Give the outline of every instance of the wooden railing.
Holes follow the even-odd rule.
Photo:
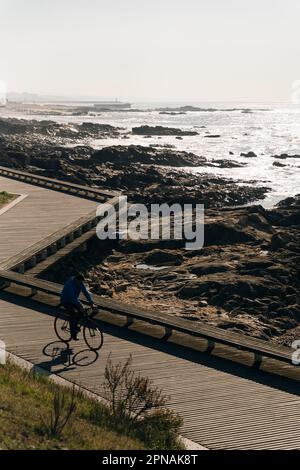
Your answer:
[[[91,230],[96,226],[99,219],[96,214],[96,210],[94,210],[85,216],[83,216],[71,224],[61,229],[22,251],[10,258],[4,261],[1,265],[1,269],[18,271],[19,273],[23,273],[37,264],[66,246],[68,244],[85,233]],[[109,200],[109,203],[117,207],[120,198],[116,197]]]
[[[240,334],[229,332],[213,326],[191,322],[166,313],[163,316],[153,311],[139,308],[116,301],[94,296],[97,303],[103,310],[127,317],[127,325],[131,324],[134,320],[138,320],[160,326],[165,330],[165,339],[171,336],[173,331],[207,340],[207,350],[212,351],[214,347],[218,343],[254,354],[254,365],[259,366],[263,357],[271,358],[283,362],[291,364],[292,350]],[[21,274],[65,246],[84,233],[92,229],[97,223],[96,211],[94,211],[53,234],[6,261],[1,267],[0,274],[0,283],[4,287],[10,284],[20,285],[31,289],[33,293],[44,292],[50,295],[59,296],[62,289],[61,285],[41,280],[31,276]],[[0,167],[0,175],[51,189],[65,192],[82,197],[86,197],[101,202],[108,201],[117,206],[119,193],[92,188],[48,178],[9,168]],[[6,271],[10,269],[19,272]]]
[[[249,337],[241,334],[229,332],[213,326],[202,324],[196,324],[169,314],[161,315],[152,311],[128,305],[121,302],[103,298],[94,294],[94,299],[97,304],[102,310],[126,317],[127,321],[126,325],[130,325],[134,320],[138,320],[163,327],[165,331],[165,340],[171,336],[173,331],[179,332],[194,337],[204,338],[207,342],[207,351],[211,352],[217,343],[252,353],[254,356],[254,365],[258,367],[263,357],[271,358],[292,365],[292,354],[294,350],[288,348],[276,346],[265,341]],[[12,284],[22,286],[31,289],[32,293],[42,292],[59,297],[62,289],[62,285],[9,271],[0,270],[0,284],[2,281],[2,288]]]
[[[1,269],[9,269],[23,273],[28,269],[32,268],[38,263],[44,260],[69,244],[75,239],[90,231],[97,225],[96,207],[95,210],[77,220],[71,224],[45,238],[14,256],[6,260],[1,265]],[[94,200],[100,203],[108,202],[116,207],[118,204],[118,197],[120,193],[113,191],[108,191],[96,188],[84,186],[37,175],[22,171],[0,166],[0,176],[11,178],[31,184],[41,186],[46,188],[71,194],[79,197],[83,197]]]
[[[115,191],[111,191],[77,184],[69,182],[57,180],[55,179],[42,176],[23,171],[0,166],[0,176],[8,177],[34,185],[41,186],[50,189],[97,201],[99,202],[103,202],[118,195],[119,193]]]

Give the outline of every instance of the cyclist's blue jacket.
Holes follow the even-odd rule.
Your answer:
[[[74,277],[71,277],[65,284],[62,291],[61,296],[61,302],[64,304],[71,304],[75,305],[79,307],[82,305],[79,299],[80,293],[82,292],[86,298],[88,302],[93,303],[93,299],[90,293],[87,289],[85,285],[82,281],[76,281]]]

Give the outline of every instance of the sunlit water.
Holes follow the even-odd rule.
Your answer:
[[[183,137],[180,141],[173,136],[145,138],[141,136],[129,135],[128,139],[115,139],[87,140],[83,143],[98,148],[113,145],[123,145],[138,144],[146,146],[153,144],[172,144],[176,149],[192,152],[200,156],[204,156],[210,160],[222,158],[246,163],[246,167],[227,169],[203,167],[188,169],[188,171],[214,174],[232,178],[236,181],[250,182],[254,180],[272,189],[262,204],[266,207],[270,207],[283,198],[300,193],[300,159],[277,160],[271,156],[284,153],[300,155],[300,106],[269,104],[264,105],[244,103],[235,104],[209,103],[192,104],[204,108],[218,108],[216,112],[199,111],[191,112],[181,115],[163,115],[153,109],[160,107],[179,107],[178,103],[141,103],[131,105],[143,112],[104,112],[97,116],[60,116],[24,115],[23,117],[34,119],[51,119],[61,123],[71,122],[75,123],[90,122],[105,123],[124,128],[123,133],[129,132],[133,127],[147,124],[151,126],[159,125],[191,130],[196,130],[200,135]],[[244,158],[239,155],[251,150],[257,154],[257,158]],[[251,113],[244,113],[240,110],[225,111],[229,108],[251,108]],[[284,163],[287,167],[277,167],[272,165],[274,161]],[[220,138],[205,138],[210,134],[220,134]],[[8,116],[8,110],[3,109],[0,114]]]

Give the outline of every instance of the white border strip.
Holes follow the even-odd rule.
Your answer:
[[[0,215],[1,215],[13,207],[17,204],[21,202],[23,200],[29,195],[27,194],[22,194],[20,195],[10,203],[5,205],[1,210],[0,208]],[[16,194],[14,193],[9,193],[12,194]]]

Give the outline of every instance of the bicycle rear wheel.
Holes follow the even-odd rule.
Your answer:
[[[94,321],[90,320],[89,320],[87,324],[84,326],[83,333],[84,339],[87,345],[91,350],[96,351],[97,351],[102,347],[103,343],[103,334],[101,330]]]
[[[54,323],[54,327],[56,334],[60,340],[64,342],[68,342],[71,340],[71,336],[69,320],[65,318],[56,317]]]

